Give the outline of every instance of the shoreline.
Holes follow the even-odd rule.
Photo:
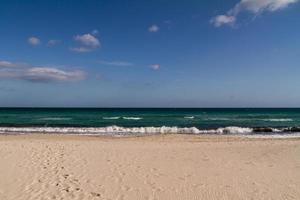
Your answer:
[[[58,134],[66,134],[89,135],[98,135],[125,136],[136,135],[134,136],[143,135],[170,134],[183,134],[206,135],[236,135],[249,136],[254,135],[273,136],[300,137],[300,127],[296,126],[284,127],[247,127],[231,126],[227,126],[216,128],[207,129],[203,128],[191,127],[164,126],[155,127],[151,126],[131,127],[125,127],[113,125],[114,126],[92,127],[50,127],[52,126],[46,127],[5,127],[6,126],[0,127],[0,133],[7,134],[12,134],[17,133],[21,134],[26,133],[26,134],[33,133]]]
[[[55,137],[67,139],[78,139],[83,138],[87,139],[88,138],[93,139],[91,138],[98,139],[122,139],[127,140],[125,139],[144,138],[168,138],[166,137],[174,138],[178,137],[179,138],[196,138],[216,140],[225,140],[225,141],[229,139],[234,140],[275,140],[300,140],[300,133],[275,134],[276,133],[268,134],[205,134],[183,133],[162,133],[140,134],[123,134],[125,135],[117,134],[116,135],[110,134],[106,135],[102,134],[89,134],[81,133],[83,134],[73,133],[45,133],[43,132],[39,133],[35,132],[33,133],[0,133],[0,141],[2,137],[8,137],[10,136],[24,138],[24,139],[28,138],[35,139],[33,138],[48,139],[54,139]]]
[[[122,200],[143,199],[223,199],[227,200],[250,199],[300,199],[300,139],[289,138],[281,139],[250,138],[222,135],[197,135],[175,134],[129,137],[90,136],[58,134],[25,134],[23,135],[0,135],[0,199],[7,200],[36,199],[118,199]]]

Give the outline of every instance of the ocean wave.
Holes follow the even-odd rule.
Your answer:
[[[278,122],[289,122],[293,121],[293,119],[287,118],[280,118],[278,119],[275,118],[271,119],[263,119],[263,121]]]
[[[183,118],[188,119],[194,119],[196,117],[192,116],[186,116]]]
[[[46,118],[40,118],[37,120],[50,121],[61,121],[68,120],[72,120],[72,118],[60,117],[48,117]]]
[[[253,132],[253,128],[241,127],[227,127],[223,128],[219,128],[217,129],[217,133],[224,134],[244,134],[251,133]]]
[[[236,119],[231,118],[233,119],[227,118],[216,117],[214,118],[206,118],[206,120],[213,121],[223,121],[234,120]]]
[[[193,127],[189,128],[167,127],[164,126],[160,127],[129,127],[109,126],[107,127],[89,127],[87,128],[83,127],[79,128],[75,127],[0,127],[0,132],[3,133],[66,133],[89,134],[110,135],[119,134],[150,134],[181,133],[193,133],[195,134],[200,133],[198,128]]]
[[[123,119],[130,120],[140,120],[144,118],[139,117],[123,117]]]
[[[110,120],[116,120],[121,118],[119,117],[104,117],[101,119]]]
[[[201,129],[194,127],[169,127],[165,126],[159,127],[130,127],[110,126],[105,127],[0,127],[0,133],[8,134],[11,133],[23,134],[30,133],[46,133],[69,134],[79,134],[90,135],[88,134],[97,135],[133,135],[162,134],[210,134],[231,135],[235,135],[270,134],[300,133],[300,127],[278,128],[270,128],[266,127],[262,128],[236,127],[233,126],[229,127],[225,127],[214,129]]]

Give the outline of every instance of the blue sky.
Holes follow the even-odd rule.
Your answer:
[[[119,107],[300,107],[300,101],[300,19],[300,2],[296,0],[253,0],[203,1],[195,0],[183,1],[177,0],[125,1],[118,0],[90,1],[21,1],[9,0],[0,2],[0,106]]]

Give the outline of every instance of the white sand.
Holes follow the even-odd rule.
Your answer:
[[[218,199],[228,200],[253,199],[300,199],[300,139],[244,139],[240,138],[176,135],[130,138],[104,138],[77,136],[39,135],[19,136],[0,136],[0,200],[61,199],[93,199],[130,200],[141,199],[182,200],[205,199],[209,200]]]

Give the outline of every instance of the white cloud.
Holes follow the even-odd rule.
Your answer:
[[[94,35],[88,33],[83,35],[78,35],[74,37],[75,40],[81,43],[81,44],[86,46],[89,47],[95,48],[100,46],[100,42],[99,41]]]
[[[15,64],[8,61],[0,61],[0,68],[6,68],[15,67],[16,65]]]
[[[236,4],[234,8],[229,11],[229,14],[236,15],[245,10],[247,10],[253,13],[260,13],[266,11],[270,11],[272,12],[277,10],[282,9],[288,6],[290,4],[295,3],[299,0],[242,0],[237,4]]]
[[[159,70],[160,69],[160,65],[158,64],[154,64],[149,66],[154,70]]]
[[[41,44],[41,42],[39,38],[35,37],[32,37],[28,38],[28,43],[31,45],[36,46],[40,44]]]
[[[236,19],[236,17],[235,16],[219,15],[217,16],[216,16],[213,18],[212,18],[210,22],[213,24],[214,24],[215,27],[219,27],[225,24],[233,25],[235,23]]]
[[[74,81],[83,80],[85,77],[85,73],[81,71],[78,70],[74,71],[64,71],[56,68],[42,67],[32,67],[34,68],[27,69],[23,75],[22,78],[23,79],[36,82],[43,82],[62,81]]]
[[[219,15],[212,18],[210,22],[214,25],[214,26],[219,27],[223,25],[232,25],[236,22],[236,17],[242,12],[247,11],[253,14],[259,14],[265,12],[272,12],[285,8],[291,4],[298,2],[298,0],[242,0],[238,3],[224,15]]]
[[[159,27],[158,26],[154,24],[155,25],[150,26],[148,29],[149,32],[158,32],[159,31]]]
[[[58,82],[77,81],[85,79],[86,75],[86,73],[82,71],[78,70],[65,71],[56,67],[48,67],[34,66],[27,64],[23,64],[13,63],[6,61],[0,61],[1,65],[2,66],[6,66],[6,68],[0,68],[0,78],[5,79],[13,79],[24,80],[34,82]]]
[[[97,62],[101,63],[99,64],[114,66],[124,66],[124,67],[128,66],[132,66],[135,64],[125,61],[106,61],[102,60]]]
[[[54,46],[62,42],[59,40],[52,39],[48,41],[47,45],[50,46]]]
[[[97,29],[92,32],[92,34],[89,33],[81,35],[78,35],[74,37],[74,40],[78,42],[81,46],[79,47],[74,47],[70,48],[70,50],[75,52],[82,53],[90,52],[95,50],[101,46],[99,39],[97,38],[95,33],[98,33]]]

